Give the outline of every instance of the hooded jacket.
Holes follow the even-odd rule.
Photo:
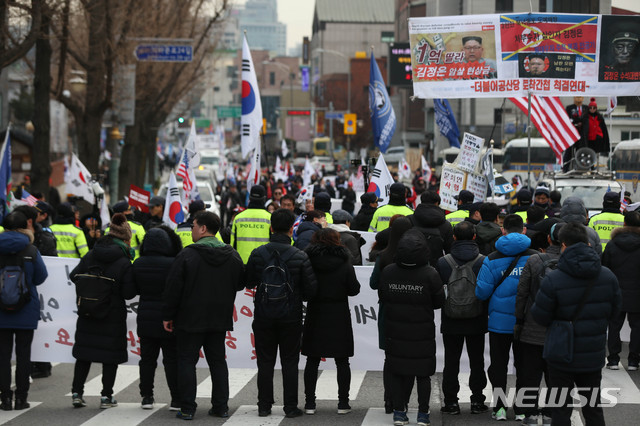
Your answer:
[[[201,238],[198,242],[184,248],[178,255],[172,265],[166,280],[166,286],[163,296],[164,304],[162,317],[164,321],[174,320],[174,329],[191,333],[224,332],[233,330],[233,312],[236,292],[242,290],[243,286],[242,280],[244,272],[243,262],[236,250],[213,237]]]
[[[310,244],[313,234],[321,229],[322,229],[321,225],[311,221],[304,221],[299,224],[297,231],[297,238],[294,246],[301,250],[303,250]]]
[[[573,323],[574,330],[573,358],[571,363],[552,362],[548,361],[549,365],[558,370],[573,372],[592,372],[601,370],[604,366],[606,351],[606,337],[609,321],[619,312],[621,304],[621,294],[616,276],[607,268],[601,266],[600,258],[590,247],[583,243],[576,243],[566,248],[559,258],[558,269],[549,273],[542,282],[531,310],[534,320],[547,328],[554,320],[570,320],[574,314],[589,282],[595,279],[595,284],[580,313]]]
[[[489,331],[501,334],[512,334],[515,323],[515,306],[518,283],[522,269],[526,263],[529,256],[538,252],[528,249],[531,241],[526,235],[518,233],[511,233],[499,238],[496,243],[496,251],[486,257],[477,279],[476,296],[481,300],[489,300],[489,314],[488,327]],[[507,278],[498,286],[503,274],[516,256],[523,254]]]
[[[480,253],[484,255],[488,255],[494,251],[495,251],[495,243],[502,235],[502,229],[496,222],[481,221],[476,227],[476,242],[478,245]]]
[[[487,316],[486,303],[484,303],[485,307],[484,311],[479,317],[465,319],[451,318],[446,315],[444,308],[441,312],[441,334],[468,335],[472,335],[483,334],[487,332]],[[455,262],[459,265],[466,263],[474,259],[478,256],[479,252],[478,246],[474,240],[458,240],[453,242],[451,249],[451,254]],[[438,270],[443,283],[448,283],[453,270],[442,256],[438,261]],[[483,262],[484,258],[480,257],[473,265],[473,271],[477,278]]]
[[[626,312],[640,313],[640,282],[637,277],[640,277],[640,246],[640,227],[624,226],[625,227],[615,229],[612,233],[612,238],[606,246],[602,256],[602,265],[610,269],[617,277],[622,295],[622,304],[621,311]]]
[[[132,257],[130,251],[125,251],[123,241],[108,235],[99,239],[94,246],[69,275],[74,284],[77,280],[77,275],[86,273],[94,267],[100,266],[103,275],[116,280],[111,292],[109,314],[103,319],[97,319],[78,317],[76,326],[75,341],[72,352],[74,357],[79,360],[111,364],[120,364],[126,362],[128,358],[126,334],[127,330],[126,318],[127,314],[125,299],[131,299],[136,295],[133,290]]]
[[[133,271],[135,283],[134,292],[140,296],[137,314],[137,333],[139,337],[160,338],[169,338],[174,336],[164,330],[162,320],[163,294],[168,273],[175,258],[169,237],[163,229],[152,228],[145,235],[142,248],[143,254],[133,264]]]
[[[592,228],[586,226],[587,220],[587,212],[583,202],[580,198],[571,196],[567,198],[563,203],[560,215],[561,219],[568,223],[578,223],[584,226],[587,230],[590,246],[595,250],[598,255],[602,255],[602,247],[598,233]]]
[[[385,320],[384,325],[386,362],[391,372],[401,375],[426,377],[434,374],[436,365],[436,351],[434,310],[440,308],[444,301],[444,293],[442,283],[434,267],[428,266],[427,243],[425,238],[419,230],[409,230],[402,237],[397,248],[395,262],[383,268],[378,294],[384,310]]]
[[[335,230],[340,233],[341,243],[348,249],[352,259],[352,263],[354,266],[358,266],[362,265],[361,247],[367,242],[357,232],[353,232],[346,224],[335,224],[335,223],[328,226],[330,228]]]
[[[317,357],[339,358],[350,357],[354,355],[354,341],[348,297],[357,295],[360,291],[360,284],[357,279],[351,261],[351,256],[346,248],[341,246],[330,246],[322,244],[312,244],[307,247],[306,252],[309,258],[318,283],[316,296],[307,304],[302,345],[302,355]]]
[[[439,231],[443,241],[443,246],[445,253],[449,253],[453,242],[453,229],[450,223],[446,220],[444,210],[437,206],[432,204],[421,203],[417,206],[413,215],[408,216],[414,226],[419,229],[424,228],[431,229],[435,228]]]
[[[25,329],[30,330],[37,329],[38,322],[40,318],[40,302],[38,292],[36,287],[44,282],[48,275],[46,268],[38,250],[32,245],[33,235],[28,230],[22,230],[18,231],[7,231],[0,233],[0,268],[5,261],[17,255],[23,257],[25,276],[25,281],[29,289],[30,299],[18,312],[6,312],[0,309],[0,328],[5,329]]]

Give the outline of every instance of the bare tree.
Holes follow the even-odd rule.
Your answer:
[[[18,60],[24,57],[27,53],[34,45],[39,35],[41,28],[42,10],[44,1],[38,0],[33,0],[27,3],[18,1],[4,0],[0,2],[0,69],[5,67]],[[16,22],[29,23],[29,31],[24,36],[20,31],[16,32],[15,29],[21,27],[12,25]]]

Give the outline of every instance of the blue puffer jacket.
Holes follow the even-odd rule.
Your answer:
[[[38,323],[40,316],[40,301],[36,286],[44,282],[48,275],[47,271],[41,256],[37,249],[31,244],[33,237],[21,232],[13,231],[7,231],[0,234],[0,257],[11,256],[19,252],[23,252],[26,283],[30,289],[30,293],[31,297],[28,303],[17,312],[9,313],[0,310],[0,328],[5,329],[23,329],[32,330],[37,328]]]
[[[599,371],[604,365],[606,353],[606,335],[609,321],[620,312],[621,302],[621,293],[616,276],[607,267],[602,267],[598,254],[589,246],[583,243],[577,243],[566,248],[559,258],[558,269],[551,272],[543,279],[531,311],[534,320],[544,326],[549,326],[553,320],[570,320],[575,312],[590,280],[595,279],[596,281],[582,309],[574,323],[574,335],[573,358],[571,363],[548,362],[556,369],[573,372],[588,372]]]
[[[486,257],[479,273],[476,288],[476,296],[481,300],[486,300],[490,298],[489,305],[489,316],[488,327],[489,331],[501,334],[512,334],[515,323],[515,307],[517,290],[520,274],[530,255],[538,252],[528,249],[532,241],[525,234],[511,233],[499,238],[495,245],[496,251]],[[509,276],[494,290],[496,286],[500,281],[504,272],[518,254],[523,254]]]

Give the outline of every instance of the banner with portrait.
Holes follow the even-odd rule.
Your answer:
[[[528,13],[523,14],[509,14],[473,15],[409,19],[409,32],[412,60],[414,94],[420,98],[465,98],[525,96],[529,93],[544,96],[640,96],[640,15],[591,15]]]

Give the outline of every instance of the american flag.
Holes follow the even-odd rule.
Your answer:
[[[558,97],[543,97],[531,95],[531,120],[540,133],[550,146],[558,159],[558,163],[562,163],[562,153],[574,144],[580,137],[577,131],[570,121],[563,105]],[[528,102],[527,97],[509,98],[514,103],[526,114],[528,114]]]
[[[22,194],[21,201],[25,202],[30,206],[34,206],[38,200],[24,189],[22,189]]]
[[[190,192],[193,188],[193,183],[190,178],[188,173],[189,165],[188,150],[184,149],[182,160],[180,163],[176,174],[183,179],[183,190],[186,192]]]

